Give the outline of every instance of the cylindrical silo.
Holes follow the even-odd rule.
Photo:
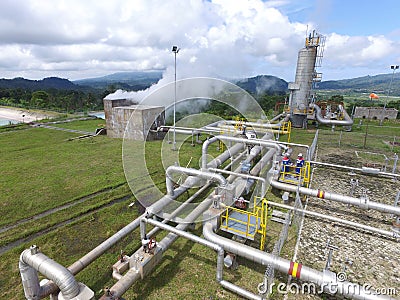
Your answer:
[[[302,127],[307,117],[307,112],[313,81],[315,70],[315,66],[317,55],[318,39],[311,37],[306,40],[306,46],[299,51],[297,65],[295,80],[294,84],[289,85],[289,89],[291,90],[290,101],[290,109],[292,124],[295,127]]]

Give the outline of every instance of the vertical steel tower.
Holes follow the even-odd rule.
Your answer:
[[[316,72],[315,68],[319,66],[321,62],[325,37],[313,31],[305,40],[305,47],[300,50],[298,54],[297,68],[296,71],[295,82],[291,82],[288,87],[290,91],[289,102],[290,112],[292,124],[295,127],[304,127],[305,123],[307,120],[307,115],[309,104],[313,99],[312,94],[313,84],[316,82],[321,80],[321,74]]]

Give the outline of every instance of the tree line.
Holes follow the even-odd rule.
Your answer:
[[[110,86],[105,90],[101,91],[93,90],[89,91],[77,90],[68,90],[58,89],[38,90],[34,91],[20,88],[11,89],[7,88],[0,88],[0,105],[13,106],[28,109],[44,109],[70,113],[92,110],[103,110],[103,98],[109,94],[115,92],[115,86]]]

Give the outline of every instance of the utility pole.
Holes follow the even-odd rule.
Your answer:
[[[174,46],[172,47],[172,51],[174,54],[174,66],[175,70],[174,77],[174,96],[173,115],[173,145],[172,150],[177,150],[176,147],[176,106],[177,90],[176,83],[177,79],[176,72],[176,60],[177,54],[179,51],[181,49],[176,46]]]

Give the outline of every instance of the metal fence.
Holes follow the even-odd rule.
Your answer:
[[[280,254],[283,246],[288,236],[288,232],[291,222],[291,214],[292,213],[288,212],[285,218],[284,225],[281,230],[279,237],[274,246],[272,253],[273,256],[278,257]],[[261,285],[266,289],[262,292],[265,293],[268,291],[268,287],[274,282],[274,278],[275,272],[273,265],[269,264],[268,264],[265,271],[264,277],[264,281]],[[269,292],[268,295],[269,297]]]
[[[359,162],[363,165],[353,165],[356,167],[361,167],[363,166],[377,168],[384,172],[399,173],[398,153],[400,152],[400,136],[394,135],[379,135],[367,134],[364,132],[351,132],[341,131],[319,130],[318,146],[322,148],[330,148],[354,151],[356,162]]]
[[[384,135],[370,134],[366,132],[356,132],[324,130],[319,130],[319,137],[320,135],[319,143],[327,146],[349,148],[367,149],[371,150],[372,149],[389,152],[396,152],[400,151],[400,136],[395,134],[386,134]]]
[[[312,143],[308,150],[307,155],[307,159],[310,160],[314,160],[315,152],[317,147],[318,141],[319,130],[316,131],[316,132]]]
[[[294,206],[293,224],[296,228],[296,235],[298,235],[299,234],[300,226],[301,223],[304,215],[304,213],[299,211],[299,209],[302,210],[303,208],[303,206],[300,195],[297,191]]]

